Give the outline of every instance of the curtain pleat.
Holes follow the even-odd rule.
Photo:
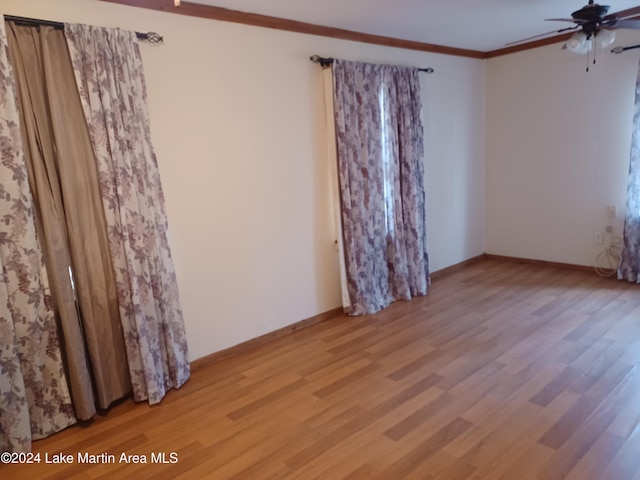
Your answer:
[[[26,452],[30,450],[32,439],[42,438],[65,428],[76,422],[63,366],[54,312],[42,254],[37,237],[33,202],[27,179],[27,171],[20,129],[17,91],[13,69],[8,54],[8,43],[4,21],[0,23],[0,265],[2,272],[0,279],[0,451]]]
[[[395,114],[391,124],[397,126],[397,149],[395,153],[398,159],[397,184],[399,191],[399,211],[396,217],[397,229],[400,234],[399,241],[403,247],[401,255],[402,262],[407,268],[402,270],[407,280],[406,287],[412,297],[426,294],[430,282],[428,257],[426,241],[427,237],[426,226],[426,203],[424,187],[424,130],[422,122],[422,105],[418,70],[392,66],[390,84],[394,86],[390,88],[391,110]]]
[[[97,161],[101,194],[108,226],[109,244],[115,272],[121,319],[124,331],[134,399],[158,403],[169,389],[181,386],[190,376],[186,337],[176,278],[167,236],[167,218],[157,162],[151,141],[149,119],[146,101],[147,94],[138,42],[133,32],[74,24],[64,26],[84,111]]]
[[[640,66],[639,66],[635,89],[635,100],[634,113],[632,121],[632,139],[630,153],[629,175],[628,180],[626,213],[623,238],[623,248],[617,277],[633,283],[640,283]]]
[[[429,279],[428,258],[426,250],[425,205],[423,162],[423,136],[418,69],[335,60],[333,64],[334,104],[344,250],[351,315],[374,313],[396,300],[408,300],[414,296],[426,294]]]
[[[64,347],[77,417],[86,420],[95,414],[97,406],[105,408],[131,391],[122,328],[120,323],[115,284],[111,263],[94,158],[63,31],[47,27],[36,28],[12,25],[11,54],[18,75],[23,123],[23,138],[28,139],[25,148],[31,186],[38,208],[51,284],[54,288],[54,300],[59,310],[65,339]],[[75,294],[70,276],[71,270],[75,278]]]

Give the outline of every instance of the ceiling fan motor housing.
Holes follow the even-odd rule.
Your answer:
[[[576,11],[571,14],[572,18],[580,22],[598,22],[602,20],[604,16],[609,12],[610,6],[604,5],[600,5],[590,2],[588,5]]]
[[[600,28],[600,26],[609,10],[610,7],[606,5],[599,5],[590,0],[589,4],[571,14],[575,22],[583,28],[581,29],[587,36],[589,38],[593,35],[597,34]]]

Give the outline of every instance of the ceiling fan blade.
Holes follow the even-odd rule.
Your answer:
[[[525,38],[512,42],[506,44],[505,46],[511,46],[540,38],[554,34],[562,33],[580,28],[580,24],[575,26],[569,27],[540,34]]]
[[[636,6],[638,7],[633,7],[628,9],[606,15],[603,19],[604,20],[619,19],[623,19],[640,15],[640,6]]]
[[[612,24],[611,28],[618,29],[622,28],[623,29],[636,29],[640,30],[640,20],[618,20]]]
[[[582,22],[581,20],[577,20],[572,18],[550,18],[546,19],[543,20],[547,21],[553,21],[570,22],[574,23]]]

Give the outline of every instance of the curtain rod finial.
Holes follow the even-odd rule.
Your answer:
[[[136,37],[140,40],[145,41],[151,44],[155,45],[163,43],[163,37],[157,33],[155,32],[150,32],[146,33],[136,32]]]

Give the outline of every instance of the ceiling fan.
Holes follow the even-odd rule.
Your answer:
[[[577,31],[565,44],[564,48],[576,53],[589,53],[595,45],[605,48],[615,40],[615,34],[613,30],[622,28],[627,29],[640,29],[640,20],[635,20],[630,18],[640,15],[640,6],[609,14],[609,6],[596,4],[593,0],[589,0],[588,4],[572,13],[570,18],[555,18],[545,19],[545,21],[572,22],[572,26],[530,37],[508,44],[513,45],[554,34],[572,31]]]

